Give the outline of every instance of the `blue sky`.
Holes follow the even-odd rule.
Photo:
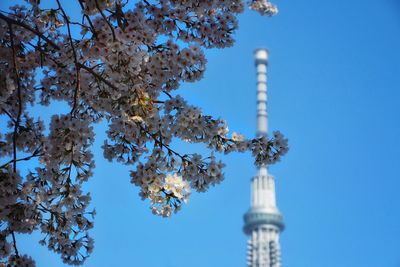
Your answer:
[[[270,129],[279,129],[289,138],[290,152],[281,162],[271,167],[270,171],[276,176],[278,205],[284,216],[287,227],[281,236],[283,266],[291,267],[400,267],[400,156],[400,125],[400,4],[397,0],[275,1],[280,9],[278,16],[269,19],[248,11],[240,16],[240,28],[236,35],[237,42],[233,48],[207,51],[208,68],[202,81],[183,85],[181,92],[192,103],[203,107],[203,112],[227,119],[231,129],[251,137],[255,135],[255,74],[253,50],[258,47],[267,47],[270,52],[269,83],[269,99]],[[84,266],[91,267],[111,267],[130,266],[153,267],[245,267],[246,238],[242,231],[243,215],[249,207],[250,179],[256,172],[249,154],[226,155],[225,182],[203,194],[194,193],[189,205],[184,206],[180,214],[169,219],[152,216],[146,203],[137,197],[138,189],[130,184],[129,169],[117,163],[109,163],[103,159],[100,147],[105,137],[103,125],[96,127],[96,173],[86,187],[91,192],[97,215],[92,235],[95,239],[95,250]],[[20,250],[34,256],[39,267],[63,266],[58,257],[37,244],[40,234],[29,236],[17,236]],[[200,146],[179,145],[178,150],[187,152],[204,151]]]

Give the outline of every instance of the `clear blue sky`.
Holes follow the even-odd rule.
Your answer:
[[[270,49],[269,96],[270,129],[280,129],[289,138],[291,150],[284,160],[269,169],[277,178],[278,205],[284,216],[287,227],[281,236],[282,258],[284,267],[400,267],[400,139],[400,3],[396,0],[323,1],[319,0],[292,1],[275,0],[281,10],[278,16],[269,19],[248,11],[240,17],[240,28],[236,35],[237,42],[232,49],[207,51],[209,63],[205,78],[196,84],[185,84],[180,92],[207,113],[228,119],[231,129],[252,137],[255,131],[255,74],[253,50],[259,46]],[[245,266],[246,238],[241,229],[243,225],[242,216],[249,207],[250,179],[256,172],[249,154],[231,155],[225,158],[227,164],[225,182],[204,194],[194,194],[189,205],[185,206],[180,214],[169,219],[163,219],[151,215],[147,204],[137,197],[138,189],[130,185],[128,168],[116,163],[112,164],[103,160],[100,146],[104,139],[104,127],[98,126],[95,152],[97,164],[94,176],[85,188],[92,192],[93,203],[98,213],[92,235],[95,239],[95,250],[84,266],[91,267],[241,267]],[[37,244],[39,235],[17,237],[22,251],[30,254],[36,259],[38,267],[63,266],[59,258]],[[203,148],[179,145],[179,150],[189,152]]]

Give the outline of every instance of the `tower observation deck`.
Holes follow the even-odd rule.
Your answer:
[[[247,249],[247,265],[250,267],[281,267],[280,254],[280,246],[279,237],[284,228],[283,218],[276,205],[275,184],[275,178],[269,174],[267,166],[260,166],[257,173],[251,180],[251,202],[250,209],[244,214],[244,225],[243,230],[249,237]],[[268,129],[267,96],[267,77],[268,55],[268,50],[264,49],[257,49],[255,52],[255,60],[257,72],[257,136],[267,135]]]

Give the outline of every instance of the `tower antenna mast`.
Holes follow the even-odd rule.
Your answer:
[[[284,225],[283,218],[276,205],[275,184],[275,178],[268,173],[267,165],[259,166],[257,175],[252,178],[251,183],[251,203],[250,208],[244,216],[244,231],[249,237],[247,251],[247,265],[250,267],[281,267],[280,254],[280,244],[279,240],[280,234],[284,229]],[[267,49],[257,49],[255,52],[255,59],[257,74],[257,136],[266,136],[268,132],[267,95],[267,70],[269,53]]]

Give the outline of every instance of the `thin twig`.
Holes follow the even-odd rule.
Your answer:
[[[164,95],[165,93],[171,100],[173,98],[169,92],[165,90],[163,90]]]
[[[184,156],[183,156],[169,147],[169,146],[165,144],[160,140],[158,139],[156,135],[150,132],[141,125],[139,124],[141,123],[137,123],[137,124],[140,128],[142,130],[153,139],[155,143],[167,149],[168,151],[169,152],[179,157],[183,161],[187,161],[185,154]]]
[[[83,19],[85,19],[86,18],[89,24],[93,34],[96,39],[97,37],[97,33],[92,22],[90,18],[86,13],[85,15],[85,10],[82,0],[78,0],[79,3],[81,7],[83,15],[82,23],[83,23]]]
[[[19,253],[17,248],[15,235],[14,231],[11,231],[11,233],[13,241],[13,245],[15,252],[15,253],[18,259],[19,257]]]
[[[107,85],[115,90],[120,90],[117,87],[104,78],[99,74],[95,72],[92,68],[88,67],[87,66],[80,63],[79,64],[80,68],[84,69],[85,70],[94,76],[98,79],[105,83]]]
[[[67,25],[68,34],[70,45],[72,49],[76,71],[76,84],[74,96],[74,101],[73,106],[71,111],[71,115],[76,109],[79,101],[80,91],[80,64],[79,66],[76,50],[74,45],[70,27],[70,21],[66,13],[62,7],[60,1],[56,0],[59,7],[62,13]]]
[[[8,111],[3,108],[0,109],[10,118],[10,119],[15,125],[16,121]]]
[[[32,155],[24,157],[25,158],[20,158],[15,160],[15,162],[23,161],[27,161],[35,157],[39,157],[44,155],[44,153],[38,153],[40,152],[39,149],[36,149],[33,153]],[[11,160],[6,163],[0,166],[0,170],[1,169],[14,162],[14,160]]]
[[[96,7],[101,15],[108,25],[111,30],[113,36],[113,40],[114,42],[116,41],[116,37],[114,29],[112,25],[108,20],[104,13],[103,12],[100,8],[97,0],[95,0]]]

